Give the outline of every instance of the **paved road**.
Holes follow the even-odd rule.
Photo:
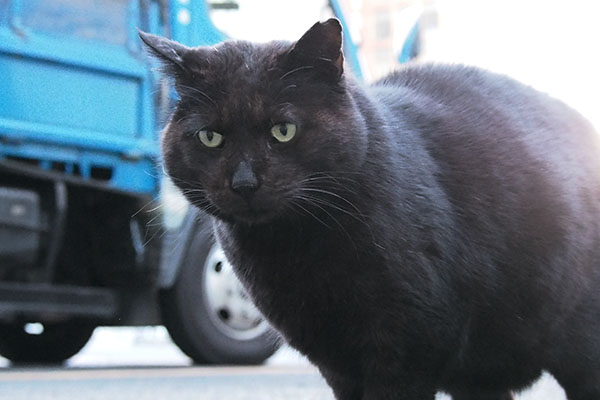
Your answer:
[[[333,400],[332,393],[313,367],[307,366],[263,366],[261,367],[230,367],[208,368],[204,367],[132,368],[112,368],[108,369],[82,368],[56,369],[10,369],[0,374],[0,398],[15,400],[65,400],[69,399],[104,400],[158,400],[165,399],[190,400],[194,399],[211,400],[231,399],[236,400]],[[551,386],[553,382],[549,381],[537,386],[536,393],[531,392],[520,398],[531,400],[557,400],[564,399],[564,395]],[[439,395],[437,400],[448,400],[447,396]]]
[[[97,400],[148,400],[175,399],[179,400],[198,399],[207,400],[236,399],[243,400],[282,399],[331,400],[333,396],[321,377],[311,367],[278,367],[267,366],[248,368],[210,368],[188,367],[117,369],[74,369],[52,370],[15,370],[0,374],[0,398],[15,400],[59,400],[76,399]]]
[[[68,362],[66,368],[10,368],[7,362],[0,359],[0,400],[69,400],[73,399],[100,400],[159,400],[163,399],[192,400],[333,400],[333,395],[313,366],[289,348],[283,348],[262,367],[222,367],[218,368],[192,367],[189,360],[172,343],[163,328],[135,329],[112,329],[102,328],[97,331],[89,345],[79,354]],[[552,378],[545,376],[534,388],[523,393],[518,400],[566,400],[564,393]],[[446,396],[440,394],[436,400],[449,400]]]

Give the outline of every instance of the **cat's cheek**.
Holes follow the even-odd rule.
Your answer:
[[[194,199],[187,199],[191,202],[200,201],[204,202],[206,199],[202,196],[198,195],[198,190],[203,189],[206,182],[205,168],[201,164],[198,157],[193,148],[186,147],[183,141],[171,138],[163,138],[163,166],[166,173],[177,187],[184,193],[192,191],[195,193]]]
[[[183,160],[183,157],[174,145],[170,143],[163,143],[163,164],[166,172],[170,177],[179,178],[182,173],[184,169],[184,165],[180,162]]]
[[[171,124],[168,124],[163,131],[161,135],[161,148],[163,159],[163,164],[166,171],[169,176],[174,176],[175,172],[178,168],[179,164],[177,160],[179,159],[178,143],[176,139],[176,134],[172,130]]]

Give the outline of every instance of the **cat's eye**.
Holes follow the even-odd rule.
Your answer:
[[[224,137],[220,134],[214,131],[208,130],[201,130],[196,132],[196,136],[201,143],[207,147],[212,148],[216,148],[222,145]]]
[[[288,142],[295,136],[296,132],[296,125],[291,123],[282,123],[274,125],[271,129],[271,133],[274,138],[279,142],[283,143]]]

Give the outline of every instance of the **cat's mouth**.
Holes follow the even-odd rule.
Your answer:
[[[207,192],[207,196],[202,199],[203,203],[197,205],[216,217],[225,220],[233,222],[242,222],[252,224],[265,223],[277,218],[286,208],[285,198],[278,192],[271,192],[264,190],[259,190],[251,196],[242,196],[229,190],[215,190]],[[195,198],[193,202],[199,203],[199,199]]]
[[[238,220],[250,223],[262,223],[267,222],[273,219],[276,214],[273,210],[261,210],[249,209],[247,210],[238,212],[233,216]]]
[[[231,201],[224,204],[220,204],[212,203],[219,210],[219,214],[226,219],[252,224],[265,223],[275,218],[278,212],[276,208],[267,201],[260,202],[256,201],[247,202]]]
[[[223,217],[230,220],[250,224],[262,224],[270,222],[277,216],[277,212],[274,208],[258,207],[244,206],[246,207],[237,207],[233,209],[221,209]]]

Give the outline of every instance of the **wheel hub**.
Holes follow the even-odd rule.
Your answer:
[[[258,337],[268,329],[268,325],[252,302],[245,289],[235,275],[233,268],[226,258],[222,249],[217,245],[213,245],[206,259],[204,268],[205,282],[204,292],[211,318],[216,326],[225,335],[238,340],[248,340]]]

